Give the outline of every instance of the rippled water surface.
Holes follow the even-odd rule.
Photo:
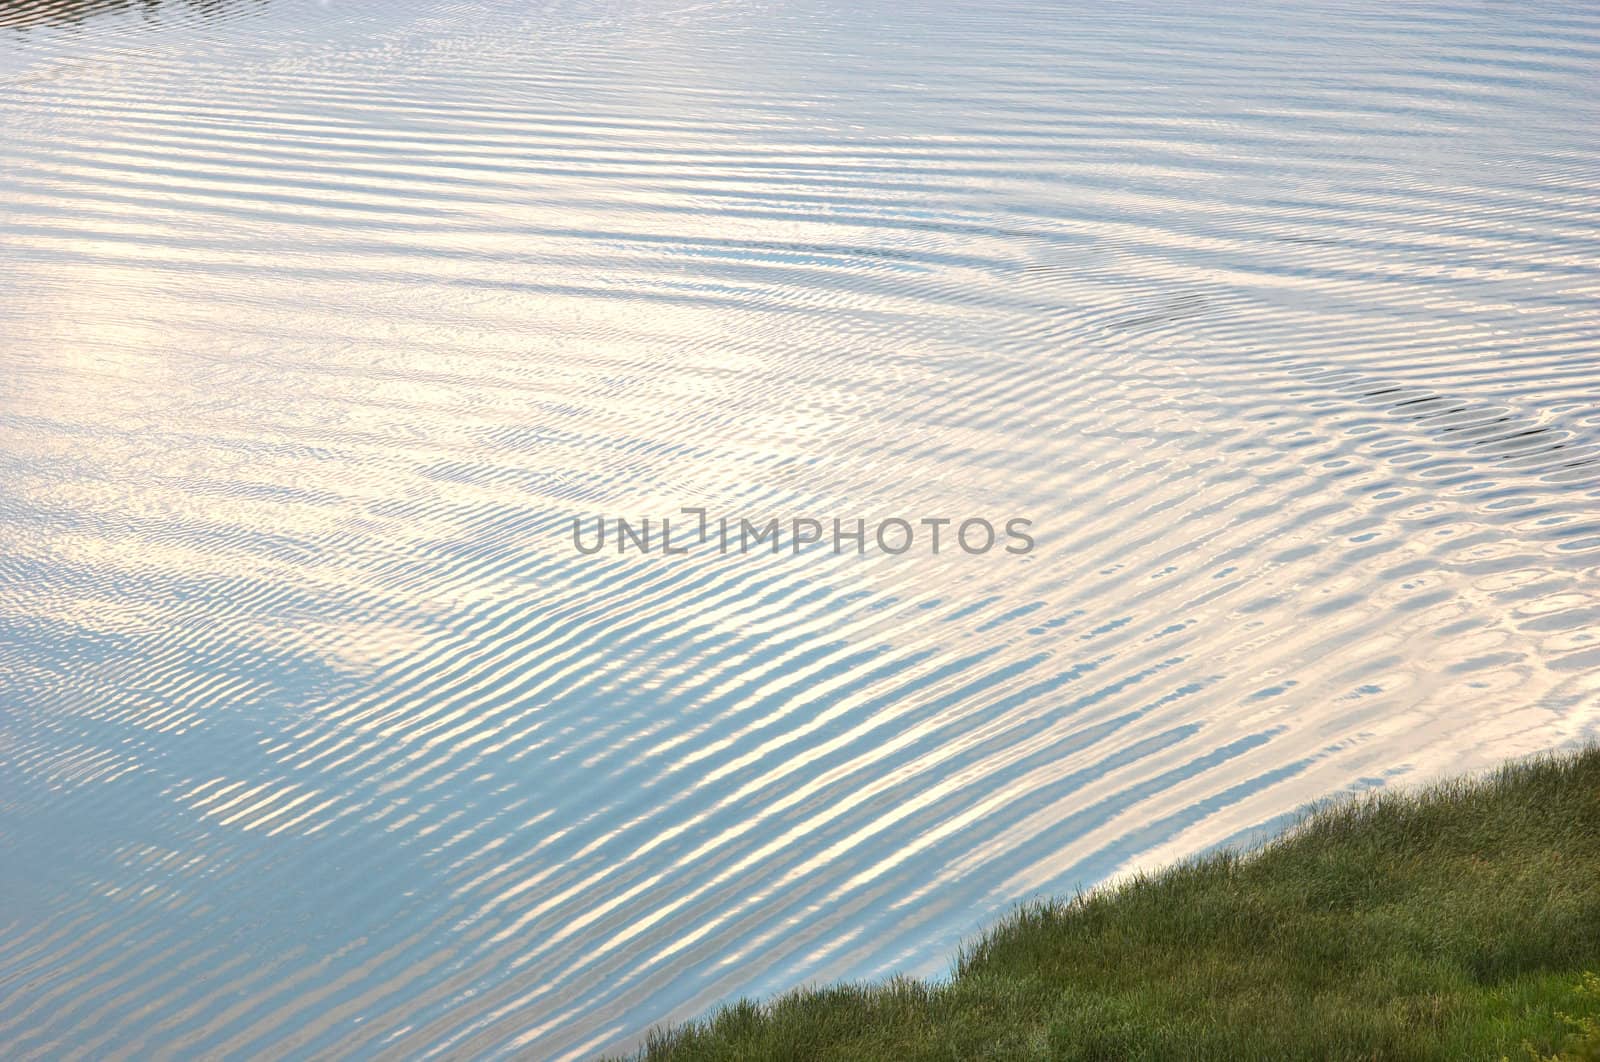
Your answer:
[[[1248,836],[1319,794],[1420,779],[1595,735],[1600,708],[1600,15],[1588,4],[1161,4],[351,0],[0,0],[0,1037],[6,1057],[576,1055],[629,1047],[652,1023],[816,979],[940,972],[958,942],[1017,902]],[[1029,517],[1039,545],[1030,554],[579,555],[571,517],[671,515],[680,505],[764,518]]]

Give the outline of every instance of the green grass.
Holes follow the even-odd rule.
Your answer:
[[[1582,975],[1600,969],[1600,748],[1506,766],[1485,778],[1334,802],[1311,809],[1298,825],[1254,853],[1219,853],[1078,898],[1025,907],[963,950],[948,982],[902,980],[801,990],[768,1003],[737,1002],[704,1021],[653,1032],[639,1056],[651,1060],[816,1059],[1443,1059],[1600,1059],[1600,982]]]

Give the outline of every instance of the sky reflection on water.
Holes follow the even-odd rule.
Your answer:
[[[0,835],[2,1037],[11,1056],[577,1054],[628,1044],[653,1022],[813,979],[939,972],[960,939],[1036,890],[1064,890],[1245,835],[1323,793],[1469,768],[1594,735],[1600,712],[1600,398],[1595,65],[1600,18],[1568,5],[1068,6],[318,3],[281,0],[227,9],[177,3],[32,24],[0,41]],[[671,513],[684,504],[754,518],[1025,514],[1040,542],[1029,556],[581,557],[569,545],[573,515]]]

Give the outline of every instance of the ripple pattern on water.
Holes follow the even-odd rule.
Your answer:
[[[577,1056],[629,1046],[651,1023],[815,979],[939,972],[959,941],[1015,903],[1250,835],[1313,796],[1483,765],[1600,731],[1600,117],[1600,16],[1575,4],[1216,5],[697,3],[6,0],[0,12],[0,844],[0,1036],[9,1058]],[[695,506],[753,518],[1030,517],[1039,546],[1030,554],[579,556],[572,517],[670,515]]]

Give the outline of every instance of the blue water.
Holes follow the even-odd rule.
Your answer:
[[[0,1043],[6,1058],[576,1056],[631,1047],[652,1024],[815,980],[941,972],[958,943],[1025,897],[1084,886],[1246,836],[1323,794],[1457,772],[1600,735],[1600,11],[1577,3],[1127,4],[346,0],[0,1]],[[784,552],[582,555],[571,519],[676,517],[685,505],[738,519],[1031,519],[1032,551]]]

